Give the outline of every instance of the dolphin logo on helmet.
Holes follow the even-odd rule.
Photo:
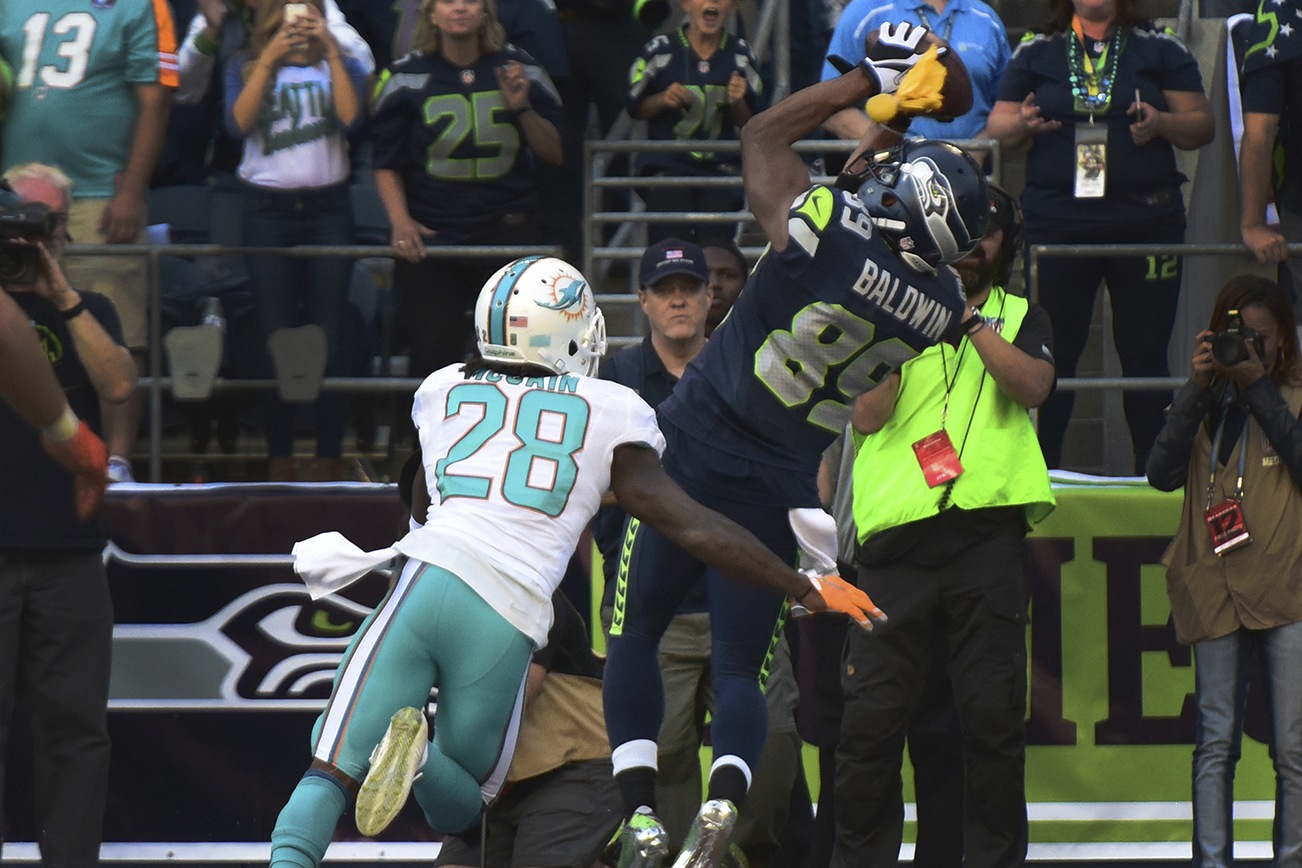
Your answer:
[[[513,364],[531,364],[555,373],[593,375],[606,346],[604,318],[586,279],[574,266],[558,258],[535,256],[519,259],[502,267],[482,286],[475,309],[475,325],[479,352],[483,358]]]

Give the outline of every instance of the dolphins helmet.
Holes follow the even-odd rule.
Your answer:
[[[475,325],[479,352],[486,361],[498,361],[510,364],[531,363],[556,372],[592,376],[606,347],[605,323],[591,288],[584,276],[573,266],[557,258],[530,256],[513,261],[493,274],[480,290],[475,311]]]
[[[894,148],[872,155],[862,172],[841,174],[837,186],[857,193],[876,226],[900,256],[914,270],[930,274],[940,265],[952,263],[968,255],[984,237],[990,210],[986,179],[978,163],[966,152],[951,143],[931,140],[906,140]]]

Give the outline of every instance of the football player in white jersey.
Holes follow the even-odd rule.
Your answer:
[[[316,597],[338,589],[399,552],[408,559],[395,586],[355,637],[336,674],[332,695],[314,730],[314,760],[282,811],[272,835],[271,865],[318,866],[351,795],[358,791],[355,813],[359,832],[375,836],[395,818],[412,790],[433,829],[458,832],[474,823],[485,801],[494,798],[510,761],[530,656],[545,640],[552,616],[550,598],[585,527],[609,489],[626,511],[731,576],[779,590],[812,611],[839,610],[865,626],[884,616],[863,593],[834,576],[812,578],[794,571],[740,526],[688,498],[660,467],[664,441],[651,410],[633,390],[592,376],[605,345],[604,322],[589,286],[577,269],[557,259],[529,257],[506,265],[483,286],[475,312],[480,360],[435,371],[417,390],[413,412],[424,458],[413,501],[431,503],[393,548],[365,554],[335,533],[297,544],[295,567]],[[435,735],[430,741],[423,707],[433,686],[439,687]]]

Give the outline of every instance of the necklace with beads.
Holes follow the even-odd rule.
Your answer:
[[[1097,61],[1093,60],[1084,47],[1085,36],[1078,16],[1073,16],[1072,25],[1075,39],[1070,35],[1066,36],[1068,72],[1075,112],[1089,115],[1092,123],[1095,115],[1106,112],[1110,104],[1119,57],[1124,49],[1126,40],[1122,27],[1116,27],[1108,41],[1102,44]]]

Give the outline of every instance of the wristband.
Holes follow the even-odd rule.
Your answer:
[[[72,320],[87,310],[84,299],[80,299],[73,307],[59,312],[61,317],[65,321]]]
[[[534,111],[534,110],[531,104],[528,104],[523,107],[517,110],[516,111],[516,116],[521,117],[526,114]]]
[[[65,407],[61,415],[54,423],[44,427],[41,432],[53,442],[62,443],[69,441],[76,435],[80,427],[80,421],[69,405]]]
[[[961,322],[960,326],[967,337],[972,335],[985,325],[985,320],[983,314],[975,307],[968,308],[972,315]]]

